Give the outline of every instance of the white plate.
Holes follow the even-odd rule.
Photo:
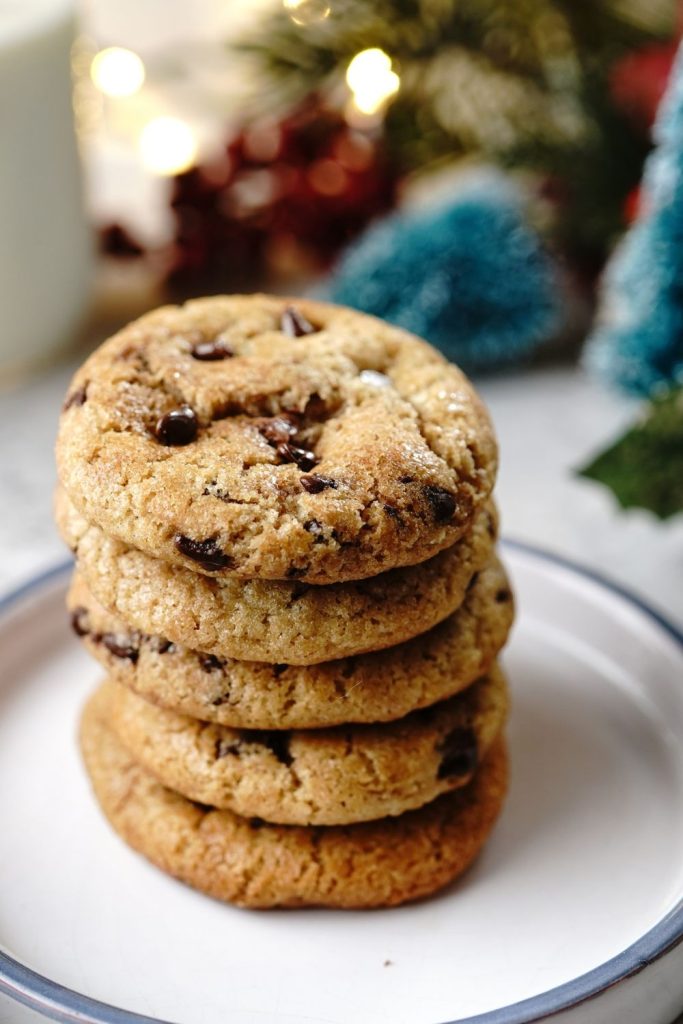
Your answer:
[[[668,1024],[683,1003],[683,858],[683,640],[674,630],[627,596],[577,569],[518,545],[505,546],[521,613],[505,658],[513,682],[512,749],[513,781],[509,804],[486,852],[464,879],[438,898],[397,910],[366,912],[295,911],[245,912],[212,901],[169,879],[134,854],[112,833],[93,802],[74,740],[79,707],[99,674],[67,630],[63,605],[66,569],[55,571],[6,601],[1,611],[0,776],[0,988],[56,1019],[131,1023],[142,1015],[185,1024],[381,1024],[425,1024],[476,1019],[481,1024],[515,1024],[544,1018],[569,1007],[561,1023]]]

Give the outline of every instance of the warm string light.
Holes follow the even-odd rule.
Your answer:
[[[400,78],[392,69],[392,59],[380,48],[369,48],[358,53],[349,63],[346,73],[346,81],[352,93],[354,106],[363,114],[368,115],[376,114],[392,96],[396,94],[400,86]]]
[[[162,116],[149,121],[142,130],[139,139],[139,148],[143,163],[150,171],[163,176],[170,176],[183,172],[192,166],[196,161],[198,150],[197,142],[194,132],[185,122],[171,116]]]
[[[161,176],[171,176],[185,171],[196,162],[198,151],[197,139],[192,129],[186,122],[172,116],[158,116],[148,120],[139,132],[134,128],[139,153],[143,164],[149,171]],[[92,92],[92,96],[105,96],[113,100],[123,100],[137,94],[145,83],[146,73],[144,63],[136,53],[122,47],[108,47],[96,53],[89,63],[89,77],[95,88]],[[136,120],[132,108],[120,107],[121,112],[116,123],[120,131],[122,116],[133,130]]]
[[[294,23],[303,26],[311,24],[326,19],[331,14],[331,7],[328,0],[283,0],[283,7]]]
[[[121,47],[109,47],[97,53],[92,60],[90,68],[91,79],[98,90],[109,97],[118,98],[131,96],[140,90],[145,80],[145,67],[140,57],[132,51]]]

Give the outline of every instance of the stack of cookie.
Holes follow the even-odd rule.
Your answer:
[[[100,805],[118,833],[165,871],[214,896],[246,906],[388,906],[429,894],[453,879],[473,860],[491,830],[504,799],[508,769],[502,732],[507,712],[506,683],[495,661],[512,623],[512,599],[504,570],[495,557],[496,515],[491,499],[497,453],[488,416],[466,378],[423,341],[371,318],[336,306],[262,296],[211,298],[155,311],[108,340],[78,371],[66,400],[58,439],[57,523],[77,558],[69,602],[74,630],[109,674],[84,711],[81,734],[84,757]]]

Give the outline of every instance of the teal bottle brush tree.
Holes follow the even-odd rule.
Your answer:
[[[655,148],[647,161],[643,181],[640,215],[621,242],[605,274],[601,304],[595,328],[586,348],[585,364],[609,384],[651,399],[640,420],[629,432],[582,470],[582,474],[601,481],[611,488],[622,505],[646,507],[663,519],[683,510],[683,48],[679,51],[654,129]]]

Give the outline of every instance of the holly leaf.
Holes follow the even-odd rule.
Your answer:
[[[675,389],[649,403],[642,418],[619,439],[579,471],[579,475],[601,482],[612,491],[622,508],[637,507],[648,509],[661,519],[666,519],[683,510],[683,389]]]

